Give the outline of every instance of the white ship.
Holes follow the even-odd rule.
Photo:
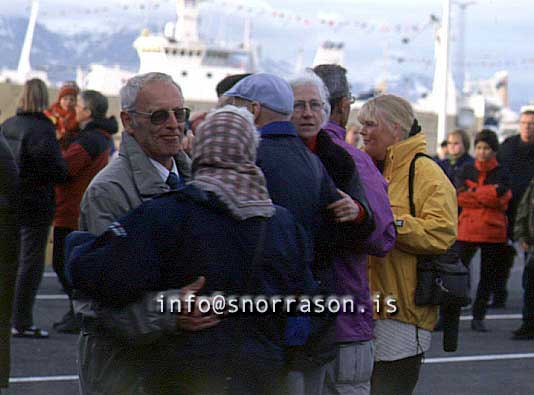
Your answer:
[[[215,87],[219,81],[229,75],[251,72],[255,72],[257,68],[257,56],[251,40],[250,20],[245,21],[244,35],[243,41],[235,45],[220,43],[216,45],[210,45],[200,40],[198,33],[198,0],[177,0],[177,19],[175,23],[171,22],[167,23],[164,30],[161,34],[153,34],[145,28],[133,44],[138,54],[140,63],[138,73],[155,72],[161,72],[169,74],[181,87],[185,95],[186,101],[191,102],[214,103],[217,99]],[[116,66],[110,67],[92,64],[88,73],[78,72],[77,80],[80,86],[85,89],[94,89],[110,95],[116,95],[126,80],[135,74],[122,70]]]

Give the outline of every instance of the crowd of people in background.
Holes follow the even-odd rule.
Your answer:
[[[346,394],[413,394],[424,355],[430,348],[432,331],[441,328],[438,306],[415,304],[418,257],[455,251],[467,268],[480,248],[480,277],[472,307],[474,332],[489,332],[484,320],[488,306],[504,307],[507,301],[507,284],[517,247],[525,260],[523,324],[512,334],[515,340],[534,340],[534,108],[527,106],[521,110],[520,133],[499,144],[496,133],[485,128],[476,134],[470,156],[471,137],[461,128],[449,133],[433,160],[416,157],[428,151],[426,136],[409,101],[389,93],[368,99],[358,111],[357,120],[349,120],[354,99],[343,66],[318,65],[289,80],[267,73],[232,75],[217,84],[218,105],[210,111],[190,113],[180,86],[166,73],[150,73],[133,76],[120,91],[122,133],[118,150],[112,137],[120,130],[116,118],[108,116],[108,99],[98,91],[80,90],[73,81],[64,84],[50,107],[47,86],[36,78],[25,83],[16,114],[0,126],[0,389],[8,386],[10,337],[48,338],[50,333],[33,322],[34,303],[44,270],[47,241],[53,226],[52,266],[70,302],[64,318],[52,326],[59,333],[79,334],[78,367],[81,394],[276,394],[299,395]],[[175,296],[183,302],[191,295],[211,295],[214,291],[227,295],[299,296],[350,295],[358,309],[344,313],[305,314],[295,311],[243,314],[199,313],[199,306],[177,315],[154,310],[156,298]],[[414,196],[409,196],[408,173],[414,165]]]

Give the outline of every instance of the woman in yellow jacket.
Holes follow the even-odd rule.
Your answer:
[[[388,183],[388,193],[396,224],[397,238],[395,247],[385,258],[369,257],[369,272],[374,301],[375,325],[375,361],[371,389],[371,394],[412,394],[417,382],[423,353],[430,348],[431,333],[437,321],[437,306],[415,306],[415,291],[417,279],[416,260],[418,255],[431,255],[444,253],[455,241],[457,229],[457,206],[455,189],[439,166],[430,159],[421,158],[416,161],[414,183],[414,201],[417,217],[410,216],[408,189],[408,179],[410,163],[416,154],[427,150],[425,137],[414,115],[412,107],[406,100],[394,95],[382,95],[367,101],[357,116],[362,125],[361,134],[366,152],[372,157]]]

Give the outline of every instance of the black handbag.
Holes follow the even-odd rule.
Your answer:
[[[465,306],[470,303],[469,288],[469,271],[463,264],[454,248],[450,248],[447,252],[441,255],[425,255],[417,257],[417,283],[415,295],[415,304],[420,306],[423,305],[446,305]],[[413,199],[414,187],[415,165],[416,160],[420,157],[426,157],[432,160],[434,159],[423,153],[417,153],[410,163],[409,176],[409,196],[410,212],[412,216],[416,217],[415,207]]]

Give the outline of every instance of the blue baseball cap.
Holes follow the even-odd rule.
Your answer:
[[[262,105],[273,111],[288,115],[293,112],[293,105],[294,99],[293,92],[287,81],[275,75],[267,73],[256,73],[245,78],[240,81],[224,94],[224,96],[238,97],[246,100],[259,102]]]

